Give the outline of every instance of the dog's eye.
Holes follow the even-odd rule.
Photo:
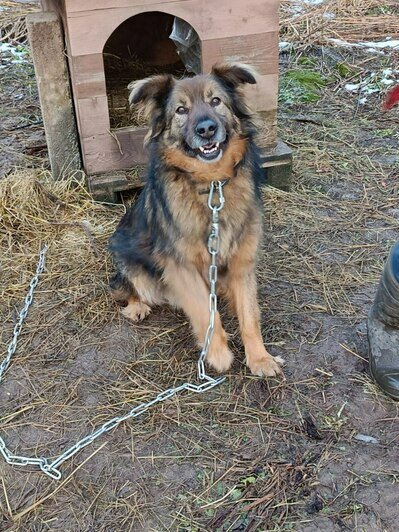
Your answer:
[[[180,115],[183,115],[188,114],[189,110],[188,108],[183,106],[179,106],[176,110],[176,113]]]
[[[211,102],[210,102],[213,107],[214,107],[218,106],[221,102],[221,99],[217,97],[213,97],[215,98],[212,98]]]

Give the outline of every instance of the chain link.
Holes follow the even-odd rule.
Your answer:
[[[197,366],[200,384],[184,383],[177,387],[168,389],[161,392],[153,399],[147,402],[137,405],[124,415],[110,419],[101,426],[80,440],[52,461],[45,457],[26,457],[13,454],[7,447],[4,440],[0,435],[0,454],[8,464],[18,466],[25,466],[29,465],[38,466],[42,472],[53,479],[60,480],[63,475],[59,469],[60,465],[91,444],[99,437],[115,428],[124,421],[137,417],[145,412],[153,405],[164,401],[183,391],[198,393],[204,393],[223,382],[225,377],[214,378],[206,374],[204,363],[210,347],[214,331],[215,319],[217,311],[217,297],[216,293],[217,273],[217,257],[220,247],[219,224],[219,212],[223,209],[224,203],[223,187],[225,182],[213,181],[210,186],[208,201],[208,206],[212,213],[211,222],[211,229],[207,245],[211,260],[209,268],[209,283],[210,287],[209,302],[209,323],[205,338],[203,347],[200,353]],[[45,266],[45,258],[48,247],[46,243],[40,252],[36,271],[31,281],[24,303],[13,331],[13,336],[8,348],[6,358],[0,363],[0,383],[16,350],[18,339],[25,319],[33,299],[33,293],[38,283],[40,275],[43,271]]]
[[[14,328],[12,340],[8,346],[7,355],[0,365],[0,383],[10,363],[12,357],[16,350],[18,338],[21,332],[22,326],[27,314],[33,299],[33,293],[38,283],[40,274],[41,274],[45,266],[45,258],[48,247],[46,244],[40,251],[39,258],[35,274],[31,280],[27,294],[25,298],[24,305],[20,312],[17,323]],[[1,441],[0,443],[0,452],[1,450]]]

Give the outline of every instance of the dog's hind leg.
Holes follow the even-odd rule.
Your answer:
[[[194,267],[193,268],[182,266],[171,261],[165,266],[163,280],[167,288],[166,294],[170,303],[177,306],[183,310],[190,320],[193,329],[201,346],[203,345],[206,333],[209,323],[209,291],[203,279]],[[213,337],[206,362],[219,372],[226,372],[230,367],[233,360],[233,356],[227,345],[227,336],[222,326],[219,314],[218,312],[215,317],[215,325]]]

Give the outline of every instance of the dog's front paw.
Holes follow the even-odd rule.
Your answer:
[[[211,344],[208,354],[205,359],[207,363],[219,373],[223,373],[229,370],[232,364],[233,360],[233,355],[226,343],[222,342],[215,342],[215,337]]]
[[[282,373],[282,367],[285,361],[280,357],[274,357],[269,354],[265,349],[263,352],[256,355],[247,355],[247,364],[252,374],[258,376],[273,377],[278,375]]]
[[[134,322],[138,322],[141,321],[150,313],[151,309],[148,305],[140,301],[130,301],[127,306],[122,309],[121,312],[125,317]]]

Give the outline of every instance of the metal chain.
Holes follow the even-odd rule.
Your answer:
[[[209,323],[205,338],[203,347],[198,360],[198,375],[201,380],[208,379],[212,379],[205,373],[204,361],[207,355],[213,337],[215,321],[215,317],[217,312],[217,297],[216,293],[217,271],[217,258],[220,248],[219,221],[219,212],[223,209],[225,200],[223,193],[223,182],[219,181],[211,183],[208,199],[208,208],[212,211],[211,231],[208,240],[208,251],[211,256],[211,261],[208,274],[210,287],[209,302],[209,312],[210,316]],[[215,189],[217,192],[217,197],[215,201]]]
[[[208,240],[208,250],[211,257],[211,263],[209,269],[209,282],[210,286],[209,303],[210,319],[203,346],[199,356],[198,365],[198,379],[205,382],[197,384],[187,382],[177,387],[168,389],[160,393],[151,401],[137,405],[124,415],[110,419],[100,427],[83,438],[60,455],[51,461],[45,457],[30,457],[15,455],[7,447],[4,440],[0,435],[0,453],[8,464],[19,466],[33,465],[39,467],[43,473],[56,480],[60,480],[62,476],[59,466],[104,434],[110,431],[126,420],[134,418],[142,414],[155,404],[162,402],[185,390],[196,393],[204,393],[223,382],[225,377],[214,378],[206,374],[204,363],[210,347],[214,331],[215,318],[217,311],[217,297],[216,293],[217,271],[217,257],[220,247],[219,224],[219,212],[223,209],[224,203],[223,188],[224,182],[218,181],[213,181],[210,186],[208,201],[208,206],[212,213],[211,230]],[[48,247],[47,243],[41,250],[36,272],[30,283],[28,292],[22,309],[19,315],[18,321],[14,328],[12,340],[9,345],[6,357],[0,365],[0,382],[11,361],[12,357],[16,351],[17,343],[24,322],[33,299],[33,292],[39,281],[39,277],[45,266],[45,258]]]
[[[8,347],[7,355],[0,365],[0,382],[1,382],[3,375],[7,369],[16,350],[18,338],[21,332],[22,326],[27,314],[33,299],[33,293],[39,281],[39,277],[43,270],[45,265],[45,256],[48,248],[47,244],[40,250],[39,258],[35,274],[31,280],[30,283],[28,292],[25,298],[24,305],[20,312],[18,320],[13,331],[13,337]],[[1,449],[1,441],[0,443],[0,451]]]

